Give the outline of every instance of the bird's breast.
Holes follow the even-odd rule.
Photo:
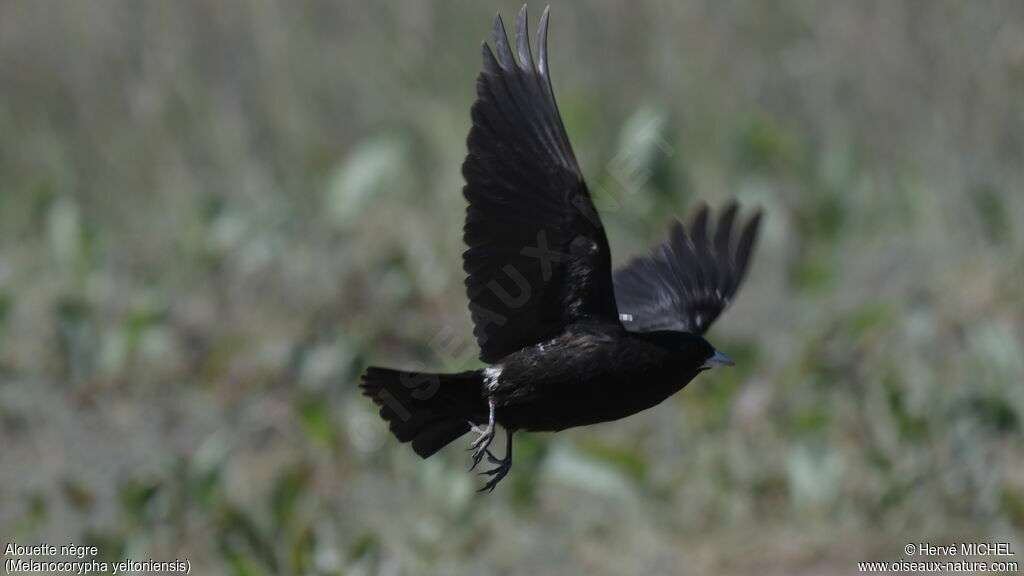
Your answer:
[[[666,362],[647,356],[636,357],[635,351],[616,346],[610,346],[603,350],[547,350],[542,358],[533,357],[522,363],[508,362],[503,365],[496,396],[499,401],[498,420],[505,428],[541,431],[551,431],[615,420],[631,415],[656,405],[684,387],[695,374],[680,373]]]

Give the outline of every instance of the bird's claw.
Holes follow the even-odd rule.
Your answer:
[[[495,458],[488,450],[486,454],[488,461],[498,465],[494,468],[477,473],[481,475],[493,476],[478,492],[489,492],[493,491],[497,484],[507,475],[511,468],[511,454],[502,459]]]
[[[500,481],[506,476],[511,468],[512,458],[512,436],[511,432],[506,431],[506,453],[504,458],[498,459],[490,452],[489,447],[495,436],[495,413],[496,401],[492,398],[488,400],[489,406],[489,412],[487,426],[482,428],[469,420],[470,431],[478,436],[471,444],[468,449],[473,451],[472,464],[469,470],[474,470],[485,456],[489,463],[496,464],[496,468],[478,473],[482,475],[487,475],[492,477],[479,492],[491,492]]]
[[[489,459],[493,458],[489,451],[489,447],[493,439],[495,434],[493,425],[489,425],[485,428],[481,428],[471,423],[471,432],[478,435],[478,436],[470,445],[466,450],[474,452],[472,456],[472,464],[468,471],[474,470],[486,454]]]

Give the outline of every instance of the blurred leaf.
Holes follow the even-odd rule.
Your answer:
[[[299,574],[310,573],[312,567],[315,550],[316,542],[315,534],[311,526],[307,525],[301,527],[291,541],[291,546],[289,550],[289,555],[292,573]]]
[[[297,407],[298,415],[304,431],[311,440],[333,448],[336,442],[335,427],[330,413],[328,404],[321,396],[309,395],[299,401]]]
[[[243,349],[244,343],[241,336],[230,334],[223,336],[215,341],[205,356],[201,367],[200,374],[203,380],[216,381],[222,378],[229,369],[232,363]]]
[[[1022,346],[1015,329],[1008,318],[979,319],[969,324],[969,329],[966,349],[971,362],[971,367],[975,381],[981,384],[990,386],[1003,390],[1008,382],[1020,382],[1024,369],[1024,357],[1020,353]]]
[[[1024,528],[1024,497],[1008,488],[1006,488],[1001,491],[1000,500],[1001,507],[1012,523],[1019,528]]]
[[[85,485],[71,478],[65,478],[60,485],[65,498],[71,506],[80,511],[87,511],[91,509],[95,503],[95,497],[91,490]]]
[[[994,395],[973,396],[963,404],[961,410],[971,416],[988,429],[996,433],[1005,434],[1018,430],[1019,423],[1016,411],[1006,398]]]
[[[365,532],[353,541],[349,548],[349,557],[354,560],[360,559],[376,552],[379,547],[379,540],[376,534],[372,532]]]
[[[605,461],[591,458],[567,443],[557,442],[552,448],[544,462],[544,471],[546,476],[572,487],[605,497],[621,498],[631,500],[637,496],[636,486],[623,472],[618,466],[611,465]]]
[[[852,339],[857,340],[861,338],[883,330],[891,324],[895,316],[892,305],[884,302],[878,302],[865,305],[855,312],[845,324],[845,328]]]
[[[342,229],[346,229],[360,220],[372,197],[381,194],[387,194],[403,188],[399,179],[402,174],[409,172],[407,146],[404,140],[392,135],[375,137],[361,142],[333,172],[328,183],[326,203],[327,213],[334,223]]]
[[[511,485],[512,501],[521,507],[532,502],[536,494],[538,479],[543,463],[548,451],[550,441],[548,436],[536,434],[519,434],[515,440],[514,451],[514,458],[515,474],[511,474],[503,482],[512,481]]]
[[[820,293],[831,287],[834,279],[834,263],[823,256],[809,255],[794,266],[792,277],[792,282],[797,289],[809,293]]]
[[[97,550],[96,560],[111,563],[119,562],[124,560],[127,549],[127,542],[124,534],[118,531],[93,531],[91,530],[86,532],[85,537],[81,544],[87,546],[95,546]]]
[[[120,373],[125,367],[127,363],[129,352],[128,338],[125,330],[123,328],[106,331],[99,343],[100,350],[97,356],[97,360],[100,367],[107,375],[114,375]]]
[[[830,421],[829,416],[823,408],[818,406],[807,406],[798,412],[793,420],[793,431],[801,434],[805,434],[814,436],[819,435],[826,430]]]
[[[271,505],[274,521],[274,525],[279,531],[290,525],[296,504],[299,498],[305,491],[310,479],[312,471],[308,463],[301,463],[290,468],[279,477],[274,487],[271,499]]]
[[[738,161],[741,170],[747,172],[756,172],[772,170],[791,171],[798,167],[799,155],[795,137],[783,123],[771,118],[759,117],[748,123],[740,135],[738,145],[739,156]]]
[[[583,441],[578,445],[584,455],[612,466],[623,472],[636,481],[641,482],[645,480],[648,469],[645,459],[633,449],[629,448],[591,441]]]
[[[785,454],[785,462],[790,494],[797,508],[821,508],[832,503],[838,495],[839,481],[842,471],[841,461],[837,453],[818,443],[808,444],[799,443],[790,447]]]
[[[812,205],[814,209],[810,229],[815,239],[834,240],[839,236],[841,228],[845,221],[848,209],[843,200],[842,191],[837,192],[825,193],[817,195]]]
[[[84,299],[73,297],[68,297],[60,300],[57,305],[57,311],[59,320],[71,324],[78,324],[86,320],[91,314],[92,308]]]
[[[77,272],[83,252],[84,243],[77,203],[72,198],[61,196],[54,200],[47,209],[46,216],[46,231],[55,262],[62,271],[71,274]]]
[[[161,301],[151,298],[147,298],[138,303],[129,310],[125,321],[126,327],[133,339],[137,339],[139,334],[146,329],[164,322],[167,316],[167,309],[165,304]]]
[[[245,556],[233,550],[225,550],[224,553],[232,572],[237,576],[269,576],[271,573],[265,570],[253,559]]]
[[[35,520],[45,520],[48,516],[49,507],[45,497],[40,493],[36,493],[31,496],[28,511],[28,515]]]
[[[58,300],[56,312],[58,340],[66,376],[73,381],[81,379],[88,373],[93,361],[92,346],[94,344],[89,323],[92,316],[92,306],[83,299],[75,297],[67,297]]]
[[[660,196],[670,196],[675,201],[681,201],[680,193],[673,179],[673,167],[679,163],[678,152],[669,129],[671,124],[668,112],[661,108],[646,106],[640,108],[627,119],[620,130],[616,154],[608,162],[606,175],[612,179],[609,186],[618,198],[619,203],[630,206],[634,211],[637,207],[647,207],[644,216],[651,216],[649,208],[655,206],[653,200]],[[597,203],[598,209],[606,208]]]
[[[274,554],[275,548],[272,541],[264,536],[259,527],[245,511],[232,505],[226,505],[221,511],[219,519],[219,535],[222,552],[228,557],[237,574],[278,574],[277,562]]]
[[[873,467],[884,472],[888,472],[892,467],[892,460],[876,445],[872,445],[867,448],[865,455],[866,461]]]
[[[146,522],[152,520],[152,505],[160,490],[160,484],[154,480],[131,480],[122,485],[119,491],[122,507],[135,522]]]
[[[213,468],[201,472],[192,477],[191,490],[194,495],[197,502],[201,507],[208,509],[212,508],[217,502],[220,496],[220,468]]]
[[[875,509],[881,511],[891,509],[899,506],[905,501],[907,497],[913,494],[916,484],[908,482],[894,481],[888,483],[877,504]]]
[[[983,230],[989,240],[994,243],[1001,242],[1007,239],[1010,226],[1004,201],[1004,194],[994,186],[990,184],[982,184],[974,188],[969,195],[973,201],[974,207],[982,225]]]
[[[211,434],[200,446],[190,463],[192,468],[188,474],[190,498],[198,503],[201,508],[208,512],[216,511],[221,503],[223,495],[221,488],[222,472],[227,456],[227,447],[222,434]]]
[[[3,328],[7,320],[13,304],[13,298],[7,291],[0,290],[0,328]]]
[[[398,305],[408,301],[416,294],[415,287],[414,272],[411,265],[403,254],[395,253],[384,266],[378,280],[377,292],[384,301]]]
[[[928,422],[924,417],[912,413],[908,410],[905,398],[905,391],[895,375],[889,374],[882,380],[890,409],[895,418],[902,436],[911,440],[922,440],[926,438],[929,427]]]
[[[50,516],[50,507],[46,497],[42,492],[33,492],[27,499],[27,504],[24,511],[20,517],[8,527],[8,531],[11,535],[15,535],[19,533],[32,534],[36,532],[38,528],[49,520]]]
[[[459,465],[454,466],[438,459],[429,459],[424,462],[418,463],[415,480],[415,485],[419,487],[422,494],[428,497],[432,506],[451,514],[464,513],[473,503],[476,497],[475,490],[479,488],[476,482],[478,477],[474,474],[466,474],[460,458]],[[430,546],[440,542],[442,536],[429,530],[424,535]],[[448,450],[461,456],[465,453],[461,447],[452,445]],[[431,523],[426,518],[423,523]]]

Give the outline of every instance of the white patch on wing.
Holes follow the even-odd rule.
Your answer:
[[[485,388],[490,392],[492,392],[498,387],[499,379],[502,369],[501,365],[496,365],[491,367],[490,367],[483,370]]]
[[[632,314],[620,313],[619,316],[620,321],[632,322],[633,320],[633,316]]]
[[[556,345],[557,341],[557,338],[554,338],[547,341],[537,344],[535,347],[539,352],[544,353],[550,348]]]

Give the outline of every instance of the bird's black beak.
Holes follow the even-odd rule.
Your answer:
[[[714,355],[704,362],[701,368],[706,369],[717,367],[734,366],[735,362],[727,356],[717,351],[715,351]]]

